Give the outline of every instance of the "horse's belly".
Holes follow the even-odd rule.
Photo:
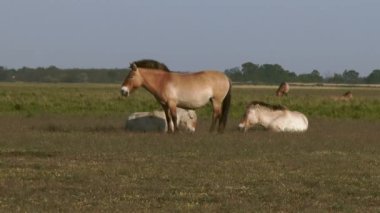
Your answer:
[[[178,95],[178,100],[177,105],[184,108],[199,108],[207,104],[212,96],[212,92],[207,91],[198,93],[197,93],[189,91],[188,92],[181,94]]]
[[[179,100],[177,104],[179,107],[193,109],[199,108],[207,104],[209,100],[210,99],[194,99],[192,100]]]

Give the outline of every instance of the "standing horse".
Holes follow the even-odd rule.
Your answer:
[[[283,97],[281,96],[286,95],[287,97],[289,90],[289,84],[286,82],[282,82],[279,86],[277,90],[276,91],[276,96]]]
[[[247,106],[247,107],[244,115],[239,125],[239,129],[246,131],[250,128],[257,124],[261,125],[268,129],[272,130],[276,132],[299,132],[306,131],[308,127],[308,120],[305,115],[299,112],[295,111],[290,111],[285,107],[281,105],[272,105],[262,102],[254,101]]]
[[[131,63],[131,70],[125,79],[121,86],[121,94],[126,97],[134,90],[140,87],[143,87],[152,94],[161,105],[165,113],[169,132],[174,132],[178,130],[177,121],[177,115],[176,111],[177,107],[188,109],[194,109],[199,108],[205,105],[210,101],[213,107],[212,121],[210,131],[213,131],[218,120],[219,120],[218,132],[223,132],[226,125],[231,98],[231,84],[229,79],[224,73],[217,71],[203,71],[192,73],[188,73],[170,72],[166,65],[153,60],[142,60]]]

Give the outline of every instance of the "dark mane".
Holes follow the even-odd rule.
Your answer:
[[[155,60],[149,59],[145,59],[141,60],[132,62],[130,67],[132,70],[132,64],[136,64],[137,67],[151,69],[157,69],[169,72],[170,71],[168,67],[164,64]]]
[[[259,101],[253,101],[247,106],[250,107],[257,105],[263,106],[268,108],[272,110],[287,110],[287,107],[286,107],[282,105],[274,105]]]
[[[352,92],[350,91],[348,91],[344,93],[343,96],[348,96],[352,95]]]

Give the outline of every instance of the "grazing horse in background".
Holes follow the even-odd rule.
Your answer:
[[[226,125],[231,99],[231,83],[229,79],[224,73],[217,71],[204,71],[189,73],[172,72],[163,64],[154,60],[142,60],[131,63],[130,67],[131,69],[121,86],[121,94],[126,97],[134,90],[140,87],[143,87],[152,94],[161,105],[165,113],[169,133],[177,131],[177,115],[176,111],[178,106],[185,109],[195,109],[203,106],[210,102],[212,103],[213,111],[212,121],[210,131],[213,131],[218,120],[219,120],[218,132],[223,132]]]
[[[282,82],[279,86],[277,90],[276,91],[276,96],[283,97],[281,96],[286,95],[287,97],[289,90],[289,84],[286,82]]]
[[[285,107],[281,105],[271,105],[263,102],[257,101],[252,101],[247,107],[244,115],[240,122],[238,127],[245,132],[250,128],[257,124],[259,124],[266,128],[276,132],[299,132],[306,131],[308,127],[308,120],[305,115],[299,112],[295,111],[290,111]]]
[[[353,99],[353,95],[351,91],[349,91],[345,92],[342,96],[342,99],[348,101]]]
[[[336,101],[349,101],[353,100],[353,95],[351,91],[349,91],[345,92],[342,96],[332,96],[331,98]]]

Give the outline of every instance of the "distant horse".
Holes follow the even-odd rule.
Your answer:
[[[331,98],[336,101],[349,101],[353,100],[353,95],[351,91],[349,91],[345,92],[342,96],[332,96]]]
[[[276,96],[283,97],[281,96],[286,95],[287,97],[289,90],[289,84],[286,82],[282,82],[279,86],[277,90],[276,91]]]
[[[179,107],[187,109],[194,109],[199,108],[205,105],[210,101],[213,107],[213,113],[210,131],[213,131],[218,120],[219,120],[218,132],[223,132],[226,125],[231,99],[231,84],[229,79],[223,72],[215,71],[203,71],[191,73],[170,72],[166,65],[153,60],[142,60],[131,63],[130,67],[131,69],[121,86],[121,94],[126,97],[134,90],[142,86],[153,95],[161,105],[165,113],[169,132],[174,132],[178,130],[176,108]]]
[[[151,112],[136,112],[129,115],[128,119],[125,126],[127,131],[142,132],[166,132],[168,128],[166,121],[166,117],[164,111],[155,111]],[[197,116],[195,110],[186,110],[181,108],[177,108],[177,123],[179,130],[190,132],[195,132],[197,121]]]
[[[265,128],[272,130],[276,132],[299,132],[306,131],[308,127],[308,120],[305,115],[299,112],[295,111],[290,111],[285,107],[281,105],[272,105],[262,102],[258,101],[254,101],[247,106],[244,115],[240,122],[238,127],[242,130],[246,131],[250,128],[257,124],[261,125]]]

